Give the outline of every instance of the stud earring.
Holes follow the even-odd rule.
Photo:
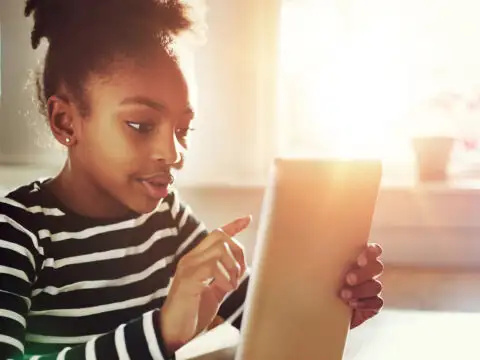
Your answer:
[[[71,141],[71,140],[68,136],[65,140],[68,145]]]

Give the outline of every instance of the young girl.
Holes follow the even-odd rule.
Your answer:
[[[194,114],[189,98],[188,87],[172,40],[192,27],[184,6],[175,0],[27,0],[25,15],[33,14],[35,22],[31,38],[34,49],[44,37],[49,43],[42,77],[39,81],[39,96],[53,136],[68,149],[68,159],[59,175],[45,181],[37,181],[19,188],[0,200],[0,358],[63,359],[165,359],[174,357],[175,351],[197,335],[220,321],[227,321],[239,328],[248,280],[243,248],[232,237],[250,225],[250,217],[238,219],[210,233],[181,201],[172,187],[174,170],[181,169]],[[380,283],[375,279],[382,271],[379,246],[370,245],[360,256],[357,264],[353,264],[340,295],[353,309],[352,328],[377,313],[382,306]]]

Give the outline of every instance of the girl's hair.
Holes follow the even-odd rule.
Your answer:
[[[43,37],[49,43],[44,63],[43,72],[37,77],[36,82],[40,110],[45,116],[48,112],[45,102],[63,86],[72,95],[83,116],[89,115],[89,108],[85,93],[85,82],[90,73],[108,75],[109,65],[116,59],[125,57],[137,60],[144,59],[153,45],[160,46],[168,52],[170,43],[182,32],[191,28],[192,24],[187,14],[189,9],[179,0],[26,0],[25,17],[33,14],[34,26],[31,35],[32,48],[37,49]]]

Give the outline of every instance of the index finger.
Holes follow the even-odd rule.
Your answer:
[[[237,234],[245,229],[249,225],[251,221],[251,217],[249,216],[247,217],[239,218],[218,229],[213,231],[204,239],[199,243],[195,249],[195,251],[204,251],[211,246],[221,239],[227,238],[231,238]]]
[[[252,218],[250,215],[248,216],[237,219],[222,227],[221,226],[221,230],[227,234],[228,236],[232,237],[236,235],[247,228],[251,222]]]

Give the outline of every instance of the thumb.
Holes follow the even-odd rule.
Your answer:
[[[249,215],[235,220],[220,228],[229,236],[232,237],[236,235],[247,228],[251,222],[253,218]]]

